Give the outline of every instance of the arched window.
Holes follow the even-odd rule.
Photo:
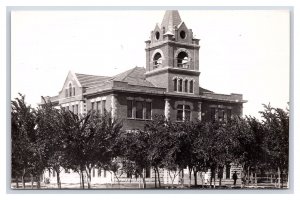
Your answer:
[[[184,83],[184,92],[188,92],[188,80],[185,80]]]
[[[176,77],[173,81],[174,87],[174,91],[177,91],[177,79]]]
[[[180,68],[189,68],[189,61],[188,54],[185,52],[180,52],[177,57],[177,66]]]
[[[189,89],[190,91],[188,92],[193,93],[194,91],[193,80],[190,81],[190,85]]]
[[[160,53],[156,53],[154,56],[153,60],[154,59],[153,61],[154,63],[154,69],[160,67],[162,64],[162,57]]]
[[[179,86],[178,91],[181,92],[182,92],[183,87],[182,89],[183,84],[183,80],[181,79],[179,79],[179,84],[178,88]]]
[[[69,87],[69,96],[72,96],[72,84],[70,82]]]

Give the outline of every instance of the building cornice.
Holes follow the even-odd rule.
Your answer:
[[[164,73],[168,72],[173,73],[177,73],[186,75],[190,75],[199,76],[200,74],[200,72],[198,71],[186,69],[178,68],[167,66],[168,67],[159,68],[152,71],[146,72],[145,75],[146,77],[150,77],[155,75]]]
[[[179,46],[187,48],[192,48],[199,49],[200,47],[200,45],[194,44],[190,44],[178,42],[167,40],[168,41],[163,41],[152,44],[149,43],[149,46],[146,47],[145,50],[150,50],[154,49],[159,48],[166,45]]]

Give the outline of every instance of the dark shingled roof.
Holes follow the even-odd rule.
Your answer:
[[[213,92],[207,89],[200,87],[199,88],[199,93],[200,95],[204,93],[204,92],[209,93],[213,93]]]
[[[102,76],[91,75],[81,74],[75,73],[76,76],[82,87],[94,87],[101,84],[106,81],[117,81],[126,82],[131,85],[135,85],[151,87],[155,87],[153,84],[146,80],[145,75],[144,75],[146,72],[145,68],[141,67],[136,67],[131,69],[112,77]]]
[[[109,80],[112,77],[100,76],[91,75],[81,74],[75,73],[75,76],[76,74],[78,80],[82,86],[83,87],[88,87],[95,86],[104,82],[105,81]]]
[[[155,87],[151,82],[147,81],[145,75],[146,71],[145,68],[141,67],[135,67],[135,68],[128,70],[113,77],[113,80],[118,81],[126,82],[131,85],[135,85],[151,87]]]

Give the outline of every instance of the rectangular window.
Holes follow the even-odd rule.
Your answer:
[[[77,103],[75,110],[75,114],[78,114],[78,105]]]
[[[93,166],[92,172],[92,176],[95,177],[95,168]]]
[[[53,177],[57,176],[56,175],[54,169],[53,172]]]
[[[231,109],[227,109],[227,120],[231,119]]]
[[[127,100],[127,117],[129,118],[133,118],[132,114],[133,112],[133,101],[131,100]]]
[[[211,120],[213,120],[214,122],[216,115],[216,108],[211,108]]]
[[[102,103],[102,108],[101,112],[103,115],[106,111],[106,100],[103,100]]]
[[[98,101],[97,104],[97,109],[96,107],[97,111],[98,112],[101,114],[102,114],[101,107],[101,101]]]
[[[65,97],[68,97],[68,89],[65,89]]]
[[[106,170],[104,170],[104,178],[106,178]]]
[[[92,102],[91,105],[91,110],[94,110],[94,104],[96,103]]]
[[[152,105],[151,102],[146,102],[146,114],[145,118],[147,119],[151,119],[151,109]]]
[[[69,106],[64,107],[66,108],[66,111],[69,111]]]
[[[218,120],[220,121],[224,121],[225,117],[225,110],[223,109],[219,109],[218,112]]]
[[[186,105],[185,106],[185,110],[184,108],[185,115],[185,119],[186,121],[190,121],[191,119],[191,113],[190,106]]]
[[[75,113],[75,105],[72,105],[72,112]]]
[[[75,96],[75,87],[73,87],[73,96]]]
[[[136,101],[136,118],[141,119],[143,119],[143,102],[139,101]]]
[[[176,120],[179,121],[183,121],[183,105],[178,105],[177,108],[177,116]]]

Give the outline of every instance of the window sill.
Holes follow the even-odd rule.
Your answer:
[[[131,120],[144,121],[151,121],[153,119],[147,119],[133,118],[127,118],[127,120]]]

